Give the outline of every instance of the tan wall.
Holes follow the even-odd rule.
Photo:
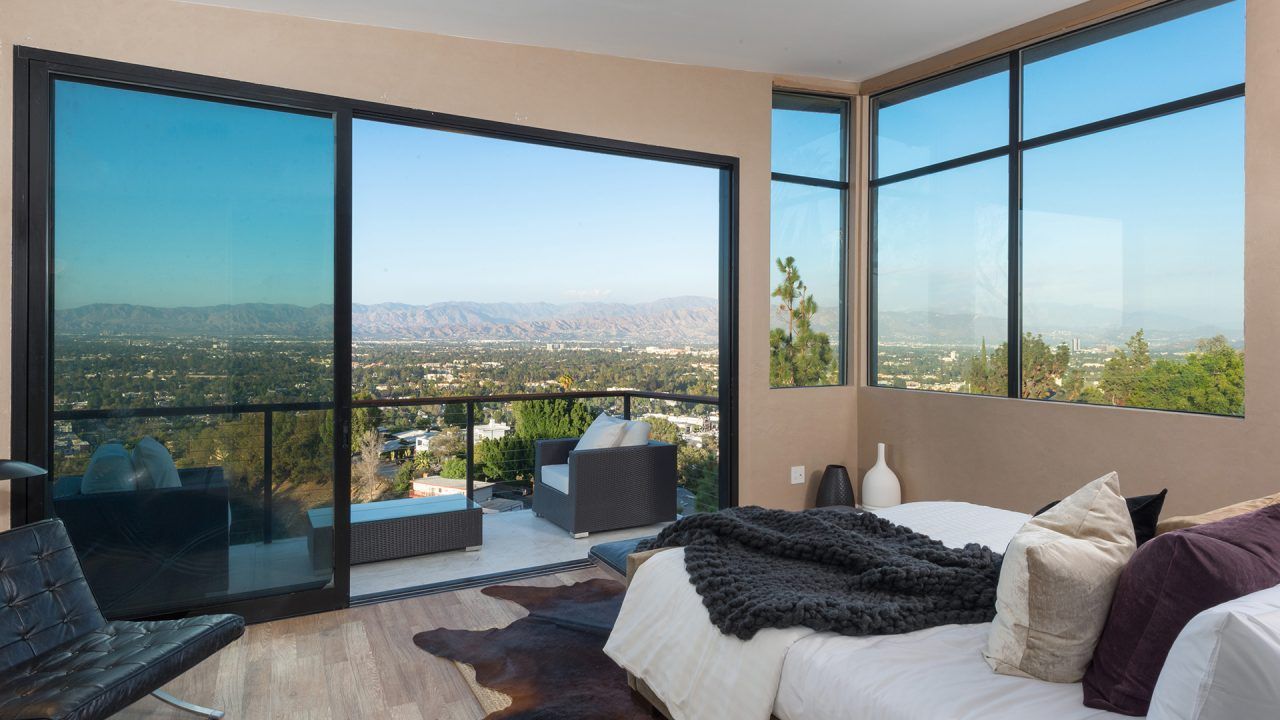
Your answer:
[[[1245,316],[1246,336],[1246,419],[1197,416],[1128,409],[1061,405],[1035,401],[955,396],[922,392],[861,387],[858,396],[858,456],[863,472],[873,463],[876,441],[890,445],[890,461],[900,475],[907,499],[959,499],[1030,511],[1108,471],[1118,469],[1124,490],[1131,495],[1169,487],[1168,509],[1174,513],[1197,511],[1280,490],[1280,282],[1280,242],[1280,125],[1280,61],[1276,41],[1280,36],[1280,3],[1251,0],[1247,28]],[[970,59],[1025,43],[1028,29],[1007,33],[966,48]],[[890,80],[907,80],[963,62],[966,53],[951,54],[890,75]],[[1053,23],[1040,22],[1041,31],[1070,25],[1060,17]],[[864,82],[864,88],[889,87],[884,78]],[[866,257],[865,223],[859,250]],[[1096,14],[1101,4],[1093,1],[1085,9]]]
[[[734,156],[741,160],[740,465],[742,502],[800,508],[814,487],[788,485],[789,466],[804,464],[815,477],[825,463],[852,462],[855,388],[769,391],[767,340],[768,326],[770,94],[774,78],[767,75],[624,59],[153,0],[0,0],[0,207],[11,208],[12,46],[21,45],[552,129]],[[7,455],[10,429],[10,272],[11,222],[0,222],[0,430],[0,455]],[[804,85],[805,79],[787,78],[787,86]],[[823,89],[853,86],[821,82]]]

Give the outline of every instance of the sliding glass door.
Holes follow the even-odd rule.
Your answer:
[[[67,526],[96,597],[108,616],[136,617],[321,589],[333,585],[335,477],[335,120],[332,116],[55,76],[50,82],[50,353],[49,400],[52,423],[47,452],[52,510]]]
[[[549,131],[19,47],[15,65],[12,455],[49,468],[49,477],[13,482],[12,513],[16,525],[56,516],[65,523],[97,599],[108,615],[119,619],[228,610],[256,621],[345,607],[352,598],[351,564],[368,560],[371,544],[352,541],[405,514],[400,504],[443,489],[460,496],[464,517],[442,512],[374,549],[381,555],[446,551],[429,538],[435,524],[464,519],[486,511],[527,509],[529,474],[513,405],[533,396],[650,417],[655,432],[678,446],[682,513],[735,503],[736,159]],[[405,301],[423,302],[447,290],[459,302],[497,296],[526,314],[539,312],[530,298],[544,285],[565,296],[556,327],[586,327],[595,334],[579,348],[564,337],[544,337],[496,359],[491,343],[467,346],[467,370],[450,369],[405,341],[430,330],[433,343],[456,329],[425,322]],[[591,301],[596,288],[634,294],[648,316],[627,305]],[[352,167],[355,144],[380,162],[377,183],[364,184],[371,166]],[[441,193],[425,199],[413,173],[437,172]],[[450,177],[493,199],[456,203]],[[569,209],[533,224],[529,209],[554,200]],[[562,245],[527,247],[533,226]],[[549,324],[537,316],[512,319],[512,332]],[[582,362],[607,359],[610,372],[584,372]],[[598,245],[611,245],[614,268],[602,268]],[[471,375],[503,370],[503,387]],[[520,157],[527,162],[522,184],[510,170]],[[577,185],[556,193],[553,172]],[[449,536],[467,549],[485,543]]]

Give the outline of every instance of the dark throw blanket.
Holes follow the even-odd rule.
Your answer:
[[[684,546],[687,572],[716,626],[724,633],[748,640],[760,629],[801,626],[848,635],[897,634],[945,624],[978,623],[992,621],[1001,556],[976,543],[957,550],[872,514],[813,510],[795,512],[746,507],[686,517],[667,527],[642,549]]]

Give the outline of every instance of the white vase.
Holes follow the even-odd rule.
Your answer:
[[[877,463],[864,475],[862,490],[862,503],[865,508],[872,511],[898,505],[901,501],[901,488],[899,480],[895,473],[890,469],[885,460],[885,443],[877,443]]]

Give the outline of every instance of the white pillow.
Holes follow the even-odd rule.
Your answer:
[[[1111,472],[1072,494],[1052,509],[1030,520],[1016,533],[1005,552],[997,589],[996,616],[992,624],[985,656],[990,667],[998,673],[1062,683],[1077,683],[1084,675],[1106,621],[1119,575],[1136,549],[1135,535],[1125,499],[1121,496],[1117,473]]]
[[[128,452],[121,443],[114,442],[100,445],[92,455],[82,480],[80,490],[82,494],[102,493],[132,490],[136,487],[133,464]]]
[[[182,487],[175,463],[170,453],[165,446],[150,436],[146,436],[139,441],[132,452],[132,461],[135,473],[136,482],[138,489]]]
[[[630,447],[647,445],[649,441],[651,432],[651,427],[649,423],[637,420],[633,420],[626,423],[625,429],[620,441],[616,447]]]
[[[1274,720],[1280,713],[1280,585],[1226,602],[1199,613],[1180,632],[1165,661],[1153,693],[1147,720]]]
[[[626,427],[627,421],[621,418],[616,418],[606,413],[601,413],[592,423],[584,433],[575,447],[575,451],[600,449],[616,447],[621,439]]]

